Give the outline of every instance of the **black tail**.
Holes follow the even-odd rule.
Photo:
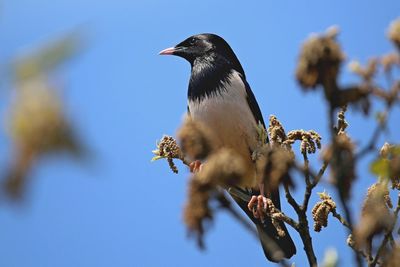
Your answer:
[[[264,222],[262,222],[258,219],[254,218],[252,212],[248,210],[247,205],[248,203],[239,198],[232,194],[231,194],[233,198],[242,209],[247,215],[256,225],[261,243],[264,253],[267,259],[274,262],[278,262],[285,258],[289,258],[296,254],[296,248],[293,241],[290,236],[288,231],[284,223],[282,221],[280,224],[285,233],[285,236],[281,237],[278,234],[270,219],[266,218]],[[271,199],[276,207],[280,209],[279,191],[277,190],[271,194]],[[249,194],[241,189],[237,189],[246,194]]]

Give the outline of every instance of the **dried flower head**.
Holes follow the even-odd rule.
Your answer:
[[[177,144],[176,140],[172,137],[167,135],[164,135],[162,139],[157,143],[157,149],[152,151],[155,155],[152,159],[152,161],[154,161],[162,158],[166,158],[168,162],[170,168],[174,173],[178,173],[178,170],[176,166],[173,161],[174,158],[178,159],[182,159],[183,157],[179,147]]]
[[[336,185],[340,193],[344,199],[348,199],[350,196],[351,186],[356,177],[355,168],[355,160],[354,151],[355,147],[351,140],[346,133],[342,133],[334,138],[333,143],[326,148],[323,153],[323,158],[325,162],[331,162],[331,177],[332,183]]]
[[[391,23],[389,27],[388,34],[389,39],[395,44],[398,49],[400,49],[400,18],[398,18]]]
[[[194,121],[188,116],[179,130],[177,135],[180,143],[183,154],[188,157],[192,160],[198,160],[206,158],[215,148],[212,142],[213,138],[211,133],[207,127],[198,121]]]
[[[320,149],[321,147],[321,137],[318,133],[313,130],[308,131],[300,130],[292,130],[294,131],[290,131],[287,135],[287,139],[284,143],[290,146],[297,140],[301,140],[300,150],[302,154],[311,153],[315,153],[317,148]]]
[[[392,203],[390,199],[389,192],[386,184],[382,183],[376,183],[371,186],[368,190],[367,195],[364,201],[361,213],[361,218],[359,223],[355,229],[354,234],[356,243],[359,247],[363,246],[368,239],[372,238],[372,236],[390,227],[393,221],[393,217],[389,209],[392,208]]]
[[[300,54],[296,72],[297,79],[301,86],[305,89],[315,88],[318,85],[322,85],[327,81],[336,80],[339,70],[340,65],[344,58],[344,56],[339,45],[335,39],[337,33],[336,29],[332,35],[333,31],[329,30],[326,34],[318,36],[312,36],[304,43]]]
[[[275,115],[270,115],[269,120],[269,124],[268,131],[271,142],[271,144],[275,145],[275,144],[279,145],[283,143],[286,139],[286,136],[285,131],[282,125]]]
[[[322,201],[316,203],[312,210],[312,214],[314,222],[314,229],[316,232],[320,232],[322,228],[323,227],[327,227],[328,221],[328,214],[336,209],[336,204],[329,195],[324,192],[323,193],[319,193],[319,196]]]

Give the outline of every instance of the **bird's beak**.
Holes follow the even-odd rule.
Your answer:
[[[172,47],[165,49],[159,52],[159,55],[173,55],[176,50],[176,49],[175,47]]]

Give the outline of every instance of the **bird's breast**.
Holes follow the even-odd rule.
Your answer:
[[[204,98],[200,100],[189,100],[189,108],[192,119],[200,122],[209,128],[217,145],[221,147],[226,147],[234,150],[242,157],[249,168],[254,169],[254,165],[251,159],[251,152],[257,147],[258,141],[258,136],[256,128],[257,125],[248,103],[246,89],[241,77],[237,72],[233,72],[218,93]],[[255,182],[251,179],[246,182],[246,187],[254,187]]]

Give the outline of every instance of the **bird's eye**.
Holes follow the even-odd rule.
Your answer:
[[[191,44],[189,45],[194,45],[196,41],[196,39],[195,38],[191,38],[189,42]]]

